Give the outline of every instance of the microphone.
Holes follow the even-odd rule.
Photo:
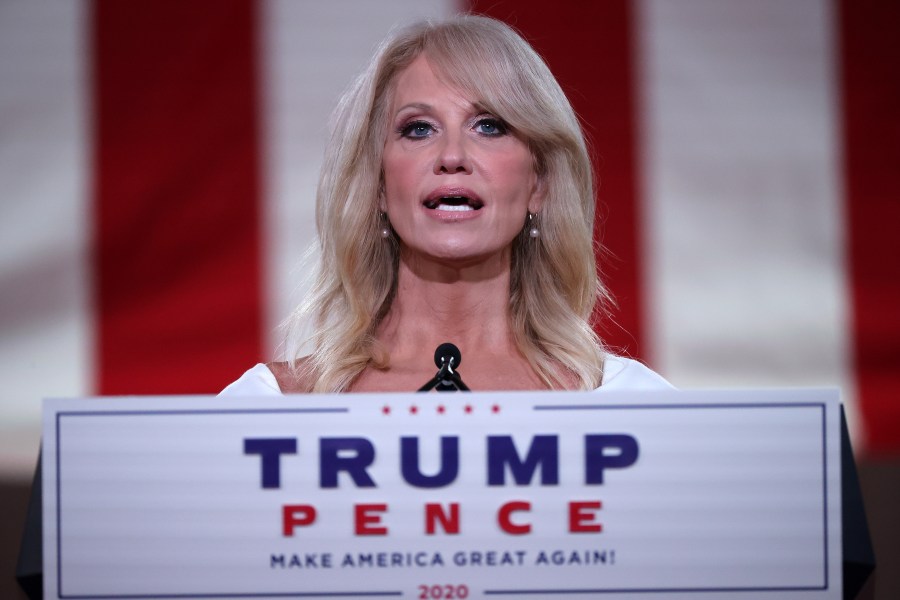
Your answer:
[[[454,344],[450,342],[446,342],[439,345],[436,349],[434,355],[434,361],[436,366],[441,370],[447,364],[449,368],[456,367],[458,368],[461,363],[461,353],[458,347]]]
[[[417,391],[423,392],[435,389],[440,392],[449,391],[471,391],[464,383],[456,370],[461,363],[461,352],[455,344],[446,341],[437,347],[434,354],[434,362],[439,369],[436,375]]]

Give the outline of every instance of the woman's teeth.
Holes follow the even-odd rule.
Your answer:
[[[449,196],[428,201],[424,204],[429,209],[445,211],[457,212],[477,210],[481,208],[482,204],[480,200],[475,200],[461,196]]]
[[[471,211],[475,209],[467,204],[455,205],[440,203],[436,207],[437,210],[448,211]]]

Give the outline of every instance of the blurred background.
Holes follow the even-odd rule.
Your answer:
[[[19,598],[12,574],[40,437],[42,397],[216,392],[255,363],[279,357],[279,324],[302,297],[308,265],[301,259],[314,238],[314,193],[331,107],[392,26],[471,10],[503,19],[519,29],[544,56],[576,108],[592,145],[598,181],[598,234],[607,248],[600,264],[619,306],[602,324],[602,336],[619,351],[644,360],[680,388],[839,386],[848,413],[879,566],[863,597],[900,598],[900,527],[893,517],[900,502],[900,64],[900,4],[892,0],[602,0],[590,2],[423,0],[165,0],[36,2],[0,0],[0,514],[0,598]]]

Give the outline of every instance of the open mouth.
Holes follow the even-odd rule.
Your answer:
[[[425,207],[432,210],[451,211],[455,211],[460,212],[465,211],[480,210],[483,206],[483,202],[479,200],[460,195],[449,195],[447,196],[441,196],[429,199],[424,202]]]

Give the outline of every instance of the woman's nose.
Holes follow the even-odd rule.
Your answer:
[[[463,134],[451,133],[446,133],[441,139],[434,167],[435,174],[446,173],[471,173],[471,163],[467,148],[467,142]]]

